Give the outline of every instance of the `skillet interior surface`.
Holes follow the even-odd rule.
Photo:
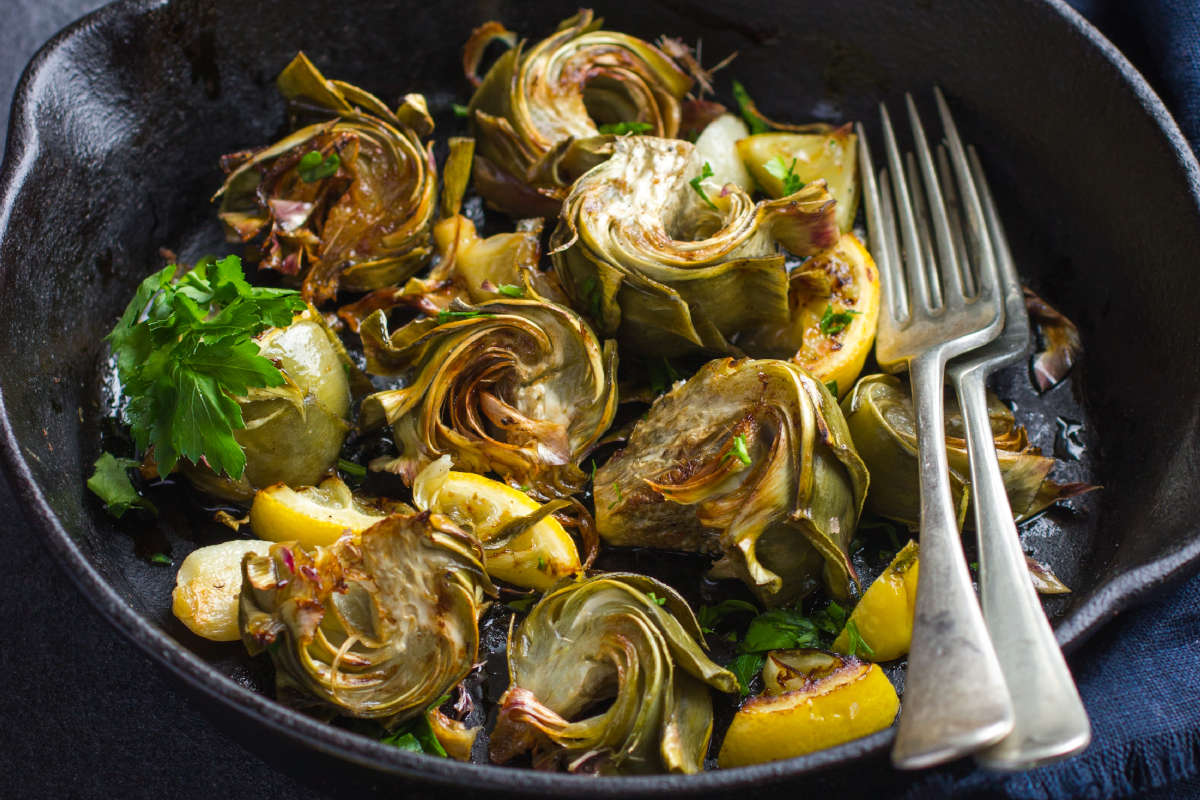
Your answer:
[[[297,715],[268,699],[269,667],[248,660],[238,646],[206,646],[169,615],[174,570],[151,564],[84,488],[111,401],[101,338],[165,246],[187,258],[225,251],[209,198],[219,183],[218,156],[268,142],[281,130],[284,109],[271,81],[299,48],[329,75],[362,85],[390,101],[411,90],[425,93],[438,121],[437,138],[464,130],[449,108],[470,95],[459,68],[460,48],[473,26],[492,18],[536,39],[576,9],[570,2],[466,2],[450,12],[427,4],[271,2],[181,0],[167,3],[123,2],[102,10],[61,35],[41,52],[20,87],[10,129],[0,247],[0,381],[7,469],[34,523],[85,592],[124,633],[191,684],[300,741],[362,764],[440,782],[551,792],[689,792],[772,780],[845,763],[888,746],[890,731],[794,761],[705,775],[592,780],[454,763],[414,756]],[[1200,353],[1190,322],[1200,299],[1200,276],[1190,263],[1200,248],[1196,162],[1162,106],[1128,64],[1066,7],[1029,0],[806,3],[785,11],[759,0],[697,4],[662,1],[596,8],[611,27],[650,38],[665,34],[703,40],[707,63],[740,52],[729,72],[748,85],[768,115],[790,119],[863,120],[877,143],[875,103],[941,84],[989,171],[1023,277],[1081,327],[1086,353],[1071,382],[1036,398],[1023,368],[1003,374],[997,386],[1040,446],[1054,448],[1058,416],[1084,422],[1084,456],[1061,467],[1059,479],[1101,482],[1104,490],[1069,502],[1025,527],[1025,544],[1077,591],[1050,607],[1063,645],[1075,646],[1105,620],[1161,583],[1194,567],[1200,552],[1196,530]],[[192,548],[216,541],[217,534],[169,513],[146,547],[168,547],[176,565]]]

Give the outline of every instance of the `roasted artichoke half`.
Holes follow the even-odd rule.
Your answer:
[[[299,278],[304,299],[319,305],[333,299],[340,288],[362,292],[401,282],[429,261],[429,230],[435,204],[437,177],[431,150],[420,141],[432,132],[433,124],[421,94],[408,94],[394,113],[376,97],[348,83],[326,79],[301,52],[278,77],[277,86],[296,111],[319,119],[266,148],[226,156],[222,162],[229,175],[214,199],[220,199],[220,214],[231,240],[247,242],[263,234],[260,266]]]
[[[555,34],[527,49],[523,41],[498,58],[480,83],[473,73],[483,48],[497,37],[511,44],[516,36],[494,21],[477,30],[465,47],[464,62],[478,87],[468,106],[473,131],[480,144],[474,170],[476,188],[490,205],[518,217],[553,216],[574,179],[607,155],[609,137],[599,135],[602,124],[642,123],[647,134],[675,137],[680,123],[680,102],[694,84],[686,72],[662,50],[647,42],[625,34],[600,29],[602,22],[587,9],[562,22]]]
[[[708,686],[730,693],[737,691],[737,678],[705,656],[703,635],[692,611],[674,590],[652,578],[628,573],[610,573],[566,585],[544,596],[509,639],[510,686],[501,699],[498,720],[490,738],[490,758],[500,764],[532,748],[536,766],[555,766],[575,772],[621,773],[700,772],[712,729],[712,707]],[[598,714],[593,708],[609,700],[612,704]]]
[[[352,400],[352,380],[357,371],[336,334],[325,325],[320,313],[310,308],[285,328],[270,328],[257,338],[260,354],[277,364],[286,381],[279,387],[252,388],[246,396],[236,398],[246,425],[232,433],[246,455],[246,469],[238,480],[216,475],[209,467],[180,461],[180,468],[195,486],[218,497],[248,502],[258,489],[278,483],[294,486],[315,485],[332,469],[350,427],[348,417]]]
[[[253,656],[266,649],[275,665],[277,694],[302,707],[380,720],[386,725],[417,715],[466,675],[476,660],[479,639],[478,620],[485,593],[493,590],[484,570],[479,543],[444,517],[424,513],[390,516],[358,535],[348,534],[331,547],[284,543],[271,545],[269,556],[248,555],[243,559],[239,622],[243,644]]]
[[[387,467],[411,484],[420,468],[449,453],[456,468],[472,473],[498,472],[513,487],[521,487],[539,499],[571,495],[583,487],[587,477],[577,464],[611,424],[616,405],[616,346],[611,340],[602,345],[579,315],[562,306],[538,300],[513,299],[470,306],[456,301],[447,311],[411,322],[389,335],[385,314],[375,311],[359,328],[370,373],[403,376],[405,387],[373,394],[363,402],[363,425],[368,426],[391,424],[401,454]]]
[[[614,155],[582,176],[573,186],[551,240],[554,268],[574,307],[585,310],[602,336],[617,336],[622,344],[646,355],[671,357],[700,350],[739,356],[738,334],[770,326],[786,327],[789,323],[788,276],[780,246],[801,257],[833,246],[838,241],[835,204],[822,181],[816,181],[783,198],[754,203],[747,192],[731,182],[723,185],[705,177],[713,171],[689,142],[630,135],[613,142]]]
[[[909,388],[899,377],[879,374],[863,377],[843,403],[846,421],[856,447],[874,478],[866,506],[873,512],[916,528],[919,520],[918,468],[915,420]],[[1060,484],[1047,477],[1056,462],[1029,443],[1025,429],[1017,425],[1011,411],[994,395],[988,394],[988,410],[1001,473],[1015,518],[1019,521],[1029,518],[1055,502],[1093,489],[1088,484]],[[969,503],[970,470],[962,415],[954,393],[946,392],[946,443],[952,494],[964,525],[973,524]]]
[[[690,379],[658,399],[633,430],[626,446],[596,472],[594,487],[599,535],[610,544],[705,552],[723,556],[713,567],[713,576],[741,578],[769,607],[791,603],[823,584],[834,597],[846,598],[853,572],[846,554],[868,490],[868,472],[855,449],[838,404],[823,384],[793,363],[775,360],[711,360]]]

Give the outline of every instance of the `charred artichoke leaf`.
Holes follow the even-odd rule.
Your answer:
[[[853,441],[874,478],[866,506],[874,512],[916,528],[919,518],[918,470],[915,419],[908,385],[897,377],[879,374],[863,377],[842,404]],[[1026,520],[1055,502],[1087,492],[1097,487],[1079,483],[1060,484],[1047,477],[1056,462],[1029,443],[1026,431],[1016,423],[1011,411],[994,395],[989,392],[988,409],[995,446],[1006,490],[1016,521]],[[946,392],[946,443],[952,494],[956,508],[964,508],[964,524],[973,526],[973,515],[969,510],[969,464],[961,411],[952,392]]]
[[[437,176],[431,150],[420,142],[433,128],[422,96],[409,94],[395,113],[373,95],[347,83],[327,80],[301,52],[278,77],[277,87],[296,109],[321,119],[256,152],[225,157],[230,173],[214,199],[220,199],[220,216],[231,240],[247,242],[263,234],[260,265],[300,279],[304,299],[320,304],[333,299],[340,288],[362,292],[401,282],[429,261],[429,227],[434,210]]]
[[[369,371],[376,374],[404,376],[404,388],[377,393],[364,400],[363,425],[391,424],[401,453],[388,467],[411,485],[419,469],[447,453],[462,470],[480,473],[495,471],[514,487],[525,487],[538,499],[568,496],[583,487],[587,477],[577,465],[610,425],[616,408],[616,345],[610,341],[601,344],[581,317],[563,306],[537,300],[512,299],[471,306],[457,301],[436,317],[414,320],[390,335],[385,315],[375,311],[360,328]]]
[[[282,386],[252,389],[247,396],[237,398],[245,425],[234,431],[234,438],[246,453],[246,469],[239,480],[217,475],[206,466],[181,462],[181,470],[198,489],[224,498],[242,501],[249,500],[258,489],[279,483],[294,486],[317,485],[335,463],[350,426],[348,419],[352,398],[352,377],[359,373],[335,333],[326,326],[320,314],[310,307],[285,328],[270,328],[257,338],[260,354],[276,363],[286,380]]]
[[[1082,341],[1078,330],[1073,322],[1031,290],[1025,286],[1024,293],[1026,308],[1030,318],[1037,326],[1041,345],[1031,358],[1030,367],[1034,382],[1039,392],[1045,392],[1065,379],[1082,353]]]
[[[585,9],[562,23],[553,35],[528,48],[523,41],[498,58],[479,85],[470,103],[472,129],[480,144],[474,171],[476,187],[490,205],[519,217],[554,215],[573,180],[607,155],[610,136],[600,136],[599,124],[639,121],[650,126],[649,134],[673,138],[680,125],[680,103],[694,82],[668,55],[650,43],[624,34],[600,29],[602,22]],[[496,23],[489,23],[474,34],[463,54],[469,77],[474,73],[481,44],[509,33]]]
[[[786,326],[788,319],[788,278],[780,245],[797,255],[807,256],[834,245],[838,239],[833,200],[819,180],[784,198],[754,203],[744,189],[705,178],[705,165],[689,142],[631,135],[615,140],[613,156],[581,177],[572,188],[551,241],[554,268],[574,307],[584,310],[603,336],[617,336],[621,342],[647,355],[668,357],[703,351],[740,355],[736,340],[740,332],[767,326]]]
[[[703,638],[693,612],[673,589],[651,578],[628,573],[608,573],[560,587],[543,597],[509,639],[510,686],[501,700],[497,724],[490,738],[490,759],[500,764],[532,748],[536,764],[601,773],[700,772],[712,729],[712,708],[707,686],[729,693],[737,691],[737,678],[705,656]],[[594,705],[612,700],[606,711],[585,716]]]
[[[723,556],[713,569],[713,576],[741,578],[768,606],[784,605],[805,596],[822,582],[835,597],[845,598],[854,575],[846,553],[867,493],[868,473],[857,453],[835,399],[821,382],[790,361],[730,359],[711,360],[697,374],[658,399],[633,430],[627,445],[596,472],[594,487],[598,534],[609,544],[704,552]]]
[[[309,546],[294,542],[271,545],[268,556],[247,555],[243,561],[239,619],[242,641],[252,656],[267,650],[275,666],[277,694],[305,708],[380,720],[388,726],[419,714],[467,674],[476,660],[479,637],[477,621],[486,593],[495,593],[484,571],[479,543],[443,516],[423,514],[394,514],[356,536],[346,535],[331,547]]]

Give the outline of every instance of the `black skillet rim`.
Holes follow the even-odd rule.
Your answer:
[[[434,759],[402,751],[321,722],[286,707],[227,678],[126,604],[91,564],[51,510],[19,450],[0,391],[0,450],[6,475],[27,514],[60,564],[87,598],[115,628],[180,680],[295,742],[385,773],[445,785],[464,785],[543,794],[572,793],[583,797],[615,794],[690,794],[770,782],[827,769],[882,752],[892,743],[892,729],[841,746],[791,760],[689,776],[673,775],[591,778]],[[162,6],[164,0],[118,0],[66,27],[42,47],[26,67],[14,96],[5,160],[0,175],[0,232],[7,230],[15,199],[23,184],[23,161],[36,151],[38,130],[31,114],[36,105],[35,87],[42,72],[51,68],[54,53],[69,40],[110,19]],[[1112,617],[1143,600],[1155,590],[1200,568],[1199,536],[1179,551],[1116,577],[1057,627],[1057,638],[1066,650],[1074,649]],[[1166,138],[1188,180],[1194,205],[1200,216],[1200,164],[1173,117],[1145,79],[1108,39],[1062,0],[1026,0],[1045,11],[1047,24],[1065,24],[1080,38],[1097,48]]]

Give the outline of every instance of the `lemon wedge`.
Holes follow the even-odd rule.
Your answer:
[[[892,684],[877,665],[814,650],[771,651],[764,674],[768,688],[779,692],[749,699],[736,714],[726,734],[718,758],[720,768],[737,767],[794,757],[824,749],[874,733],[891,725],[899,708],[899,699]]]
[[[326,546],[331,544],[347,531],[360,533],[387,516],[386,512],[355,496],[344,482],[336,477],[329,477],[317,486],[294,490],[281,482],[256,492],[250,511],[250,525],[255,535],[262,539],[272,541],[299,541],[305,544]]]
[[[581,568],[578,552],[574,542],[557,520],[548,516],[501,543],[497,538],[510,523],[538,512],[542,505],[524,493],[498,481],[477,474],[450,470],[450,457],[444,456],[417,475],[413,485],[414,502],[418,508],[447,516],[465,530],[473,533],[484,544],[485,566],[490,577],[518,586],[544,591],[563,577],[577,574]]]
[[[825,134],[766,133],[749,136],[737,142],[738,153],[754,180],[765,193],[776,198],[784,196],[788,189],[820,179],[826,180],[828,190],[837,202],[836,215],[840,230],[847,232],[852,228],[858,205],[857,156],[857,138],[848,126]]]
[[[882,574],[870,585],[849,617],[848,622],[854,624],[860,637],[872,651],[872,658],[877,661],[891,661],[907,654],[911,642],[919,569],[919,555],[917,542],[911,541],[896,555]],[[839,653],[849,653],[852,639],[847,630],[842,629],[831,648]]]

